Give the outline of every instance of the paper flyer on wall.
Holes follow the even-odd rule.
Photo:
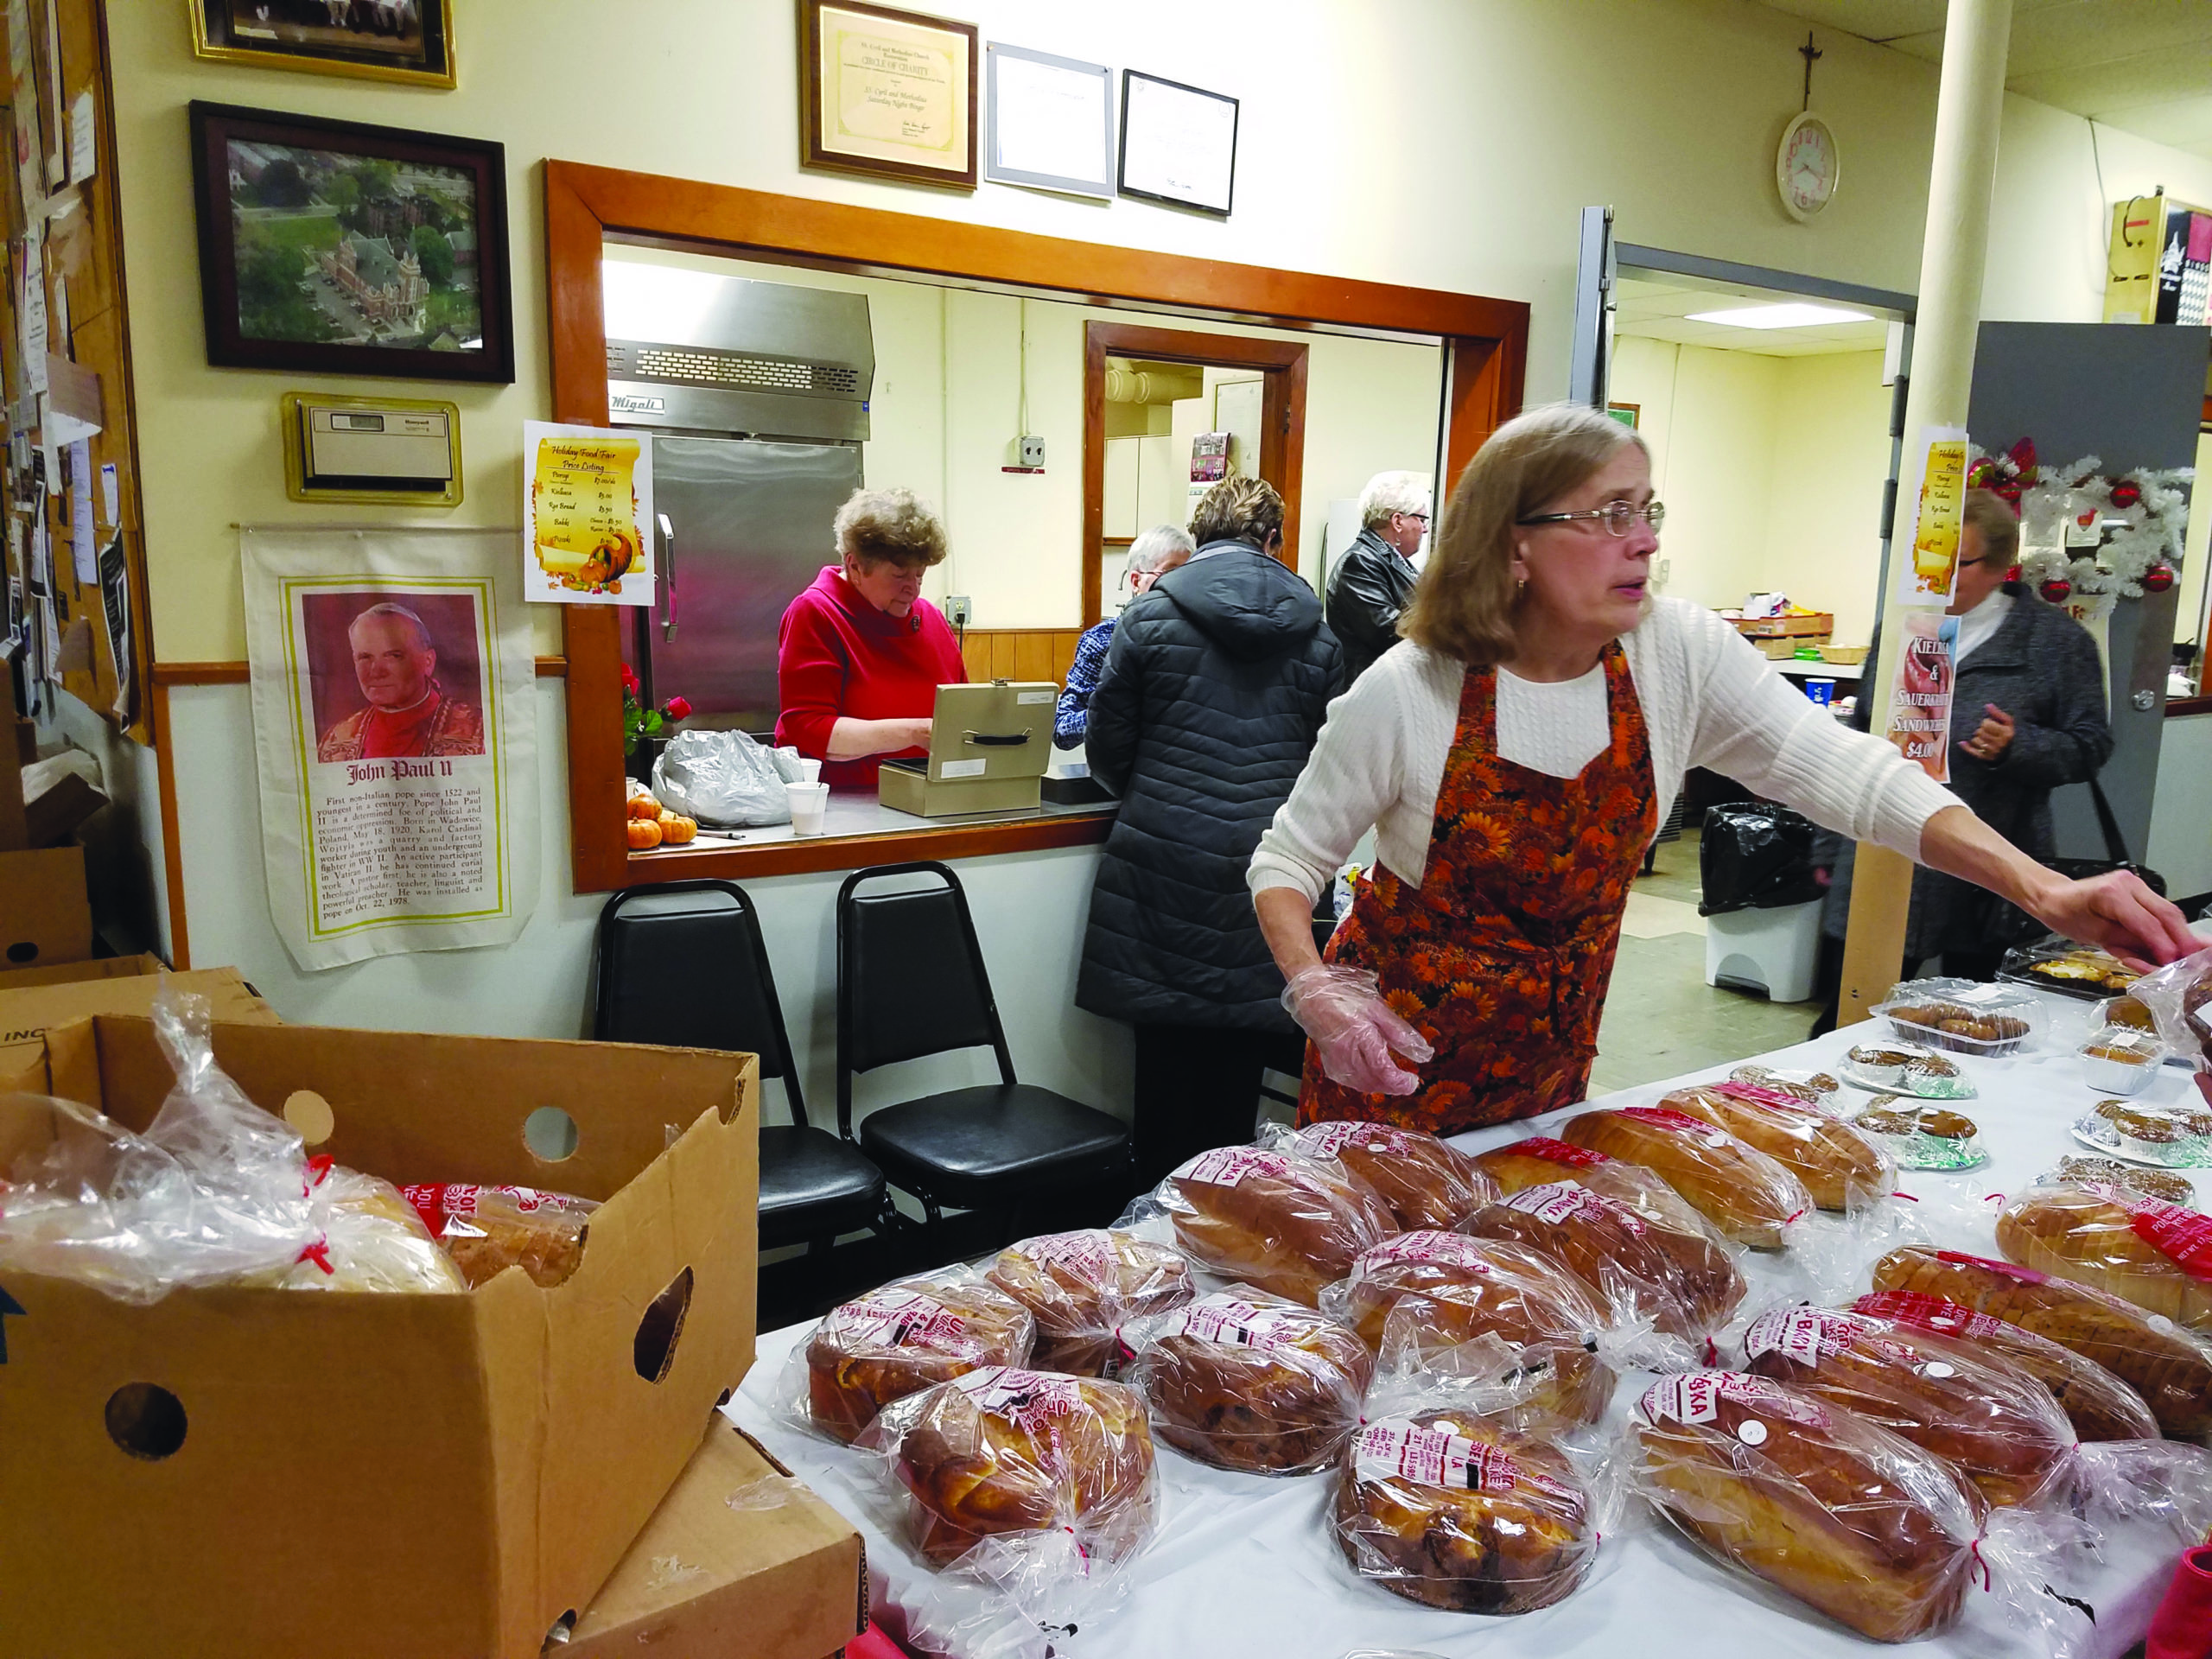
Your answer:
[[[1948,783],[1949,727],[1955,679],[1955,651],[1959,619],[1922,608],[1900,615],[1905,638],[1898,656],[1897,677],[1888,701],[1887,739],[1909,760],[1921,765],[1937,783]]]
[[[508,531],[247,529],[240,532],[265,872],[276,929],[300,967],[311,971],[384,955],[509,944],[522,931],[537,895],[539,817],[532,646],[515,574],[517,533]]]
[[[651,606],[654,598],[653,502],[651,442],[642,435],[583,426],[524,422],[524,595],[530,601]]]
[[[1957,427],[1923,427],[1911,453],[1916,464],[1902,477],[1916,492],[1909,557],[1896,560],[1895,603],[1906,606],[1944,605],[1951,595],[1962,527],[1968,444],[1965,429]]]

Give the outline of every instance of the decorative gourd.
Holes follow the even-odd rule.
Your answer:
[[[627,803],[627,816],[632,819],[655,821],[664,816],[664,809],[656,798],[649,792],[639,792],[630,797]]]
[[[682,845],[692,842],[697,832],[697,822],[690,817],[664,811],[657,821],[662,843],[665,845]]]
[[[627,822],[627,845],[632,850],[652,849],[661,844],[663,834],[660,823],[653,819],[632,818]]]

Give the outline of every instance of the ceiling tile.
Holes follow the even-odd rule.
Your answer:
[[[2212,4],[2201,0],[2074,0],[2015,17],[2006,64],[2010,86],[2020,92],[2022,78],[2162,51],[2196,59],[2201,77],[2206,67],[2206,45],[2212,41]]]
[[[2212,97],[2212,41],[2190,52],[2152,51],[2129,57],[2012,77],[2008,88],[2019,95],[2070,111],[2099,118],[2140,105]]]

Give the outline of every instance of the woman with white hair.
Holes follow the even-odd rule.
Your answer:
[[[1446,1134],[1565,1107],[1583,1099],[1630,880],[1690,766],[1713,768],[1856,841],[1872,841],[2004,896],[2056,931],[2136,960],[2167,962],[2197,946],[2177,911],[2128,872],[2069,881],[2014,848],[1881,738],[1844,729],[1787,683],[1713,610],[1647,591],[1663,508],[1653,497],[1649,454],[1637,434],[1588,408],[1561,404],[1523,414],[1495,432],[1462,474],[1402,627],[1406,640],[1332,707],[1308,765],[1252,857],[1248,881],[1293,1014],[1309,1037],[1299,1118],[1376,1120]],[[1379,861],[1322,956],[1315,950],[1310,914],[1359,836],[1376,828]]]
[[[1053,743],[1058,749],[1071,750],[1083,744],[1087,734],[1090,705],[1102,676],[1117,618],[1109,617],[1086,629],[1078,640],[1064,689],[1056,707]],[[1160,577],[1188,561],[1197,550],[1190,537],[1180,527],[1163,524],[1147,530],[1131,543],[1122,579],[1132,590],[1131,604],[1143,596]]]
[[[1354,680],[1398,641],[1398,620],[1414,592],[1416,575],[1411,562],[1429,531],[1432,503],[1429,482],[1425,474],[1389,470],[1372,476],[1358,499],[1362,527],[1357,537],[1333,563],[1328,580],[1325,620],[1343,645],[1349,679]]]

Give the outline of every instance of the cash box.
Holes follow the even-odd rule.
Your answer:
[[[1040,806],[1040,780],[1051,757],[1054,712],[1059,689],[1052,682],[992,682],[938,686],[929,757],[883,761],[878,775],[880,804],[912,815],[931,817],[983,812],[1034,810]]]

